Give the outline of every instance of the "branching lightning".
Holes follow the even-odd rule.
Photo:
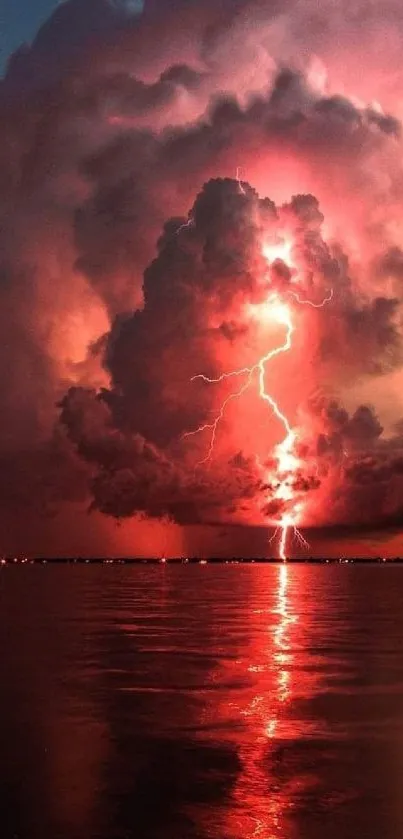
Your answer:
[[[331,289],[329,293],[321,302],[317,303],[307,299],[301,299],[298,294],[294,291],[288,291],[289,295],[293,297],[300,305],[307,305],[313,308],[322,308],[333,299],[333,289]]]
[[[270,312],[273,318],[277,323],[286,327],[286,336],[283,344],[275,348],[260,358],[255,365],[224,373],[214,379],[203,374],[198,374],[192,377],[192,381],[199,379],[209,384],[221,382],[229,378],[246,375],[246,380],[241,387],[226,397],[217,416],[213,422],[204,424],[193,431],[185,433],[184,437],[188,437],[207,430],[211,431],[208,451],[205,458],[197,465],[202,465],[209,461],[213,453],[218,426],[224,416],[225,411],[230,401],[241,397],[252,383],[253,375],[257,373],[260,398],[269,404],[271,409],[283,426],[286,433],[284,440],[277,446],[275,452],[278,463],[278,483],[273,497],[281,502],[286,502],[292,500],[292,489],[288,484],[286,480],[296,469],[300,463],[292,451],[296,440],[296,432],[292,429],[286,416],[280,409],[275,399],[266,391],[265,382],[266,364],[278,355],[290,351],[292,344],[292,336],[294,329],[289,308],[274,298],[270,302]],[[294,530],[294,533],[300,543],[307,544],[297,529],[294,515],[287,514],[283,516],[277,524],[276,532],[280,532],[279,555],[281,559],[285,560],[288,533],[291,526]]]
[[[244,373],[248,373],[247,381],[242,386],[239,390],[232,393],[224,400],[219,413],[216,418],[212,423],[207,423],[190,432],[185,433],[183,437],[193,436],[206,430],[211,430],[210,442],[207,454],[197,465],[201,466],[210,460],[213,453],[218,425],[223,418],[227,406],[229,402],[243,395],[251,383],[251,379],[255,368],[244,368],[243,370],[235,371],[231,373],[225,374],[216,379],[210,379],[202,374],[192,377],[191,382],[199,378],[206,382],[212,383],[222,381],[227,377],[241,375]]]
[[[190,381],[200,380],[208,384],[221,383],[227,379],[246,376],[242,386],[228,395],[223,402],[218,414],[212,422],[208,422],[182,436],[189,437],[207,431],[211,432],[206,456],[198,463],[198,467],[211,460],[215,446],[218,427],[230,402],[241,397],[251,385],[256,376],[259,396],[270,408],[284,428],[285,438],[273,449],[277,465],[275,484],[270,473],[265,476],[271,481],[272,488],[271,501],[278,502],[281,513],[279,519],[273,521],[275,531],[270,541],[278,540],[278,557],[284,561],[287,557],[287,552],[290,530],[298,544],[306,550],[310,547],[297,526],[303,511],[303,504],[294,497],[293,481],[301,464],[295,452],[295,446],[298,436],[296,432],[272,395],[267,392],[265,381],[267,364],[280,354],[290,352],[294,327],[292,319],[292,312],[289,306],[273,293],[265,303],[265,313],[277,324],[286,328],[286,333],[284,342],[267,353],[251,366],[223,373],[216,377],[209,377],[202,373],[194,375]],[[278,246],[263,248],[263,253],[269,261],[289,255],[290,245],[287,241]],[[298,304],[320,309],[333,299],[333,290],[319,303],[301,298],[296,291],[288,291]],[[241,192],[245,193],[240,178],[240,172],[238,167],[237,172],[237,181]],[[280,248],[280,253],[275,254],[270,251]]]

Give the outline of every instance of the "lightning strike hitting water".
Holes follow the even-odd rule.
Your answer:
[[[210,423],[206,423],[198,428],[183,435],[185,437],[193,436],[207,430],[211,432],[207,455],[198,463],[199,467],[212,459],[218,427],[230,402],[242,396],[251,385],[254,374],[257,374],[260,398],[267,403],[284,428],[285,436],[282,442],[275,447],[274,451],[278,466],[276,476],[275,488],[272,494],[271,501],[278,501],[285,510],[277,521],[272,522],[277,526],[271,541],[278,537],[278,556],[286,562],[288,541],[290,530],[298,544],[305,549],[310,547],[297,527],[303,512],[302,502],[294,499],[293,481],[300,466],[300,461],[294,452],[297,434],[292,428],[287,417],[281,410],[273,396],[266,391],[265,380],[266,364],[279,354],[288,352],[291,348],[294,329],[290,308],[273,294],[265,305],[265,310],[269,317],[278,324],[286,327],[286,335],[284,343],[262,356],[254,365],[223,373],[215,379],[202,374],[193,375],[191,381],[201,380],[206,383],[220,383],[227,379],[240,376],[246,376],[246,380],[241,387],[226,397],[216,418]],[[287,262],[291,261],[291,243],[285,239],[273,245],[267,244],[263,246],[262,252],[269,263],[279,258]],[[315,308],[321,308],[333,299],[333,290],[319,303],[300,298],[296,291],[287,292],[301,305],[306,305]],[[238,166],[237,171],[237,180],[240,191],[245,194]]]
[[[207,430],[211,431],[210,442],[207,455],[198,465],[202,465],[211,459],[216,439],[217,428],[223,418],[226,408],[230,401],[240,397],[250,387],[254,373],[258,374],[259,397],[267,403],[284,428],[286,435],[283,441],[276,447],[275,452],[278,463],[278,483],[273,495],[274,499],[283,502],[292,502],[293,494],[292,487],[288,485],[287,480],[295,472],[299,465],[299,461],[292,451],[297,437],[296,433],[291,427],[288,419],[280,409],[275,399],[266,391],[265,382],[266,364],[278,355],[290,351],[292,343],[292,336],[294,329],[289,308],[274,297],[269,302],[270,314],[275,322],[286,327],[286,335],[284,343],[262,356],[255,365],[224,373],[216,378],[211,378],[199,373],[192,378],[192,382],[199,379],[207,383],[218,383],[232,377],[246,375],[247,379],[239,389],[231,394],[225,399],[217,416],[213,422],[205,424],[193,431],[186,433],[184,437],[192,436]],[[299,509],[292,514],[283,515],[277,523],[276,533],[280,531],[279,554],[280,558],[285,560],[288,534],[291,527],[300,544],[307,544],[296,527],[296,514]]]

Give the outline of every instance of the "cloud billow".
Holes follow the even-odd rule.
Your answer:
[[[4,137],[0,154],[0,284],[3,348],[0,376],[2,399],[0,454],[4,459],[4,491],[12,475],[11,505],[18,510],[32,474],[43,477],[47,507],[52,493],[59,510],[73,498],[112,517],[167,516],[178,522],[227,521],[262,522],[273,500],[258,463],[270,460],[278,433],[269,414],[253,402],[253,387],[224,418],[212,463],[196,466],[208,450],[208,433],[189,438],[183,436],[214,419],[230,384],[207,386],[191,379],[200,372],[214,379],[226,370],[252,364],[265,348],[265,337],[247,311],[263,305],[270,290],[289,302],[296,319],[294,353],[270,367],[270,381],[293,415],[306,465],[295,477],[295,490],[308,498],[309,523],[362,521],[374,502],[381,522],[399,514],[400,466],[399,403],[386,422],[379,382],[397,375],[402,365],[402,289],[400,52],[379,46],[377,67],[364,74],[353,71],[378,41],[378,32],[396,28],[403,12],[397,2],[384,3],[382,21],[374,7],[359,31],[353,15],[336,16],[331,2],[310,10],[292,2],[271,5],[253,0],[196,3],[152,1],[145,3],[70,0],[57,8],[31,45],[16,52],[0,85],[0,113]],[[268,263],[262,252],[266,238],[292,240],[291,252]],[[318,310],[300,306],[290,295],[297,275],[300,298],[318,302],[333,292],[332,303]],[[63,463],[63,478],[49,477],[49,452],[55,447]],[[364,381],[372,399],[352,401],[352,391]],[[253,450],[247,416],[255,426],[259,457]],[[337,41],[345,64],[333,53]],[[237,50],[237,67],[230,57]]]

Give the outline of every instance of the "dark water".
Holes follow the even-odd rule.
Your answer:
[[[403,567],[308,566],[48,567],[4,568],[0,574],[0,837],[35,839],[253,839],[383,839],[403,837]]]

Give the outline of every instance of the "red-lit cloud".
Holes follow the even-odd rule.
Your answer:
[[[339,16],[329,3],[311,10],[291,2],[269,12],[264,2],[149,2],[141,15],[108,0],[69,1],[58,8],[31,46],[14,55],[0,89],[3,141],[0,153],[1,209],[1,280],[3,349],[0,366],[4,508],[61,510],[72,502],[113,517],[169,517],[181,524],[232,521],[262,525],[276,505],[274,484],[266,475],[282,432],[253,387],[231,403],[218,430],[213,460],[198,469],[209,442],[204,434],[187,438],[185,433],[211,421],[234,383],[227,381],[206,387],[191,378],[200,372],[214,379],[225,371],[247,368],[284,339],[284,328],[265,322],[264,309],[269,291],[288,303],[295,326],[292,351],[269,364],[270,388],[298,431],[298,465],[292,489],[303,501],[303,525],[364,523],[399,520],[402,482],[399,372],[402,362],[402,286],[400,61],[393,34],[402,13],[396,2],[384,5],[381,18],[374,10],[358,28],[358,10]],[[372,44],[378,44],[377,64],[366,74],[360,71]],[[297,302],[307,300],[315,303],[330,298],[322,309]]]

